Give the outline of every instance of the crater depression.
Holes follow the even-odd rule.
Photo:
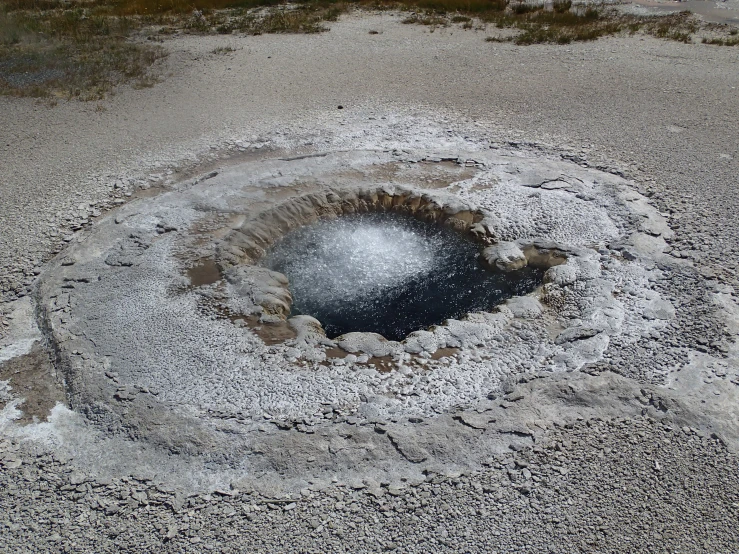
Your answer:
[[[310,315],[321,321],[329,338],[352,332],[374,332],[392,340],[401,340],[410,332],[443,323],[446,319],[460,317],[470,312],[486,311],[507,298],[531,292],[541,281],[543,270],[528,267],[512,272],[490,271],[479,263],[480,245],[450,228],[394,213],[367,213],[321,221],[292,231],[271,249],[263,261],[263,265],[288,277],[293,301],[291,315]]]

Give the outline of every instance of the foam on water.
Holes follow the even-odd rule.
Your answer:
[[[437,252],[441,245],[438,237],[421,235],[395,219],[358,217],[345,217],[307,227],[285,240],[281,247],[274,251],[274,263],[280,259],[298,297],[310,297],[316,301],[324,302],[353,303],[397,287],[407,280],[433,272]]]
[[[442,323],[445,319],[461,316],[470,311],[488,310],[505,298],[531,291],[541,280],[541,271],[528,269],[512,274],[500,274],[486,271],[478,265],[479,245],[447,228],[396,214],[362,214],[324,221],[293,231],[271,249],[264,261],[266,266],[288,276],[293,302],[292,315],[308,314],[321,321],[330,338],[353,330],[377,332],[389,339],[400,340],[411,331]]]

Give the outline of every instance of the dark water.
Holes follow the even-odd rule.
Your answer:
[[[295,230],[273,247],[264,260],[266,266],[287,275],[294,302],[291,315],[306,314],[319,319],[330,338],[352,331],[376,332],[392,340],[401,340],[410,332],[443,323],[447,318],[458,318],[470,312],[487,311],[508,298],[530,292],[542,282],[543,271],[529,268],[510,273],[490,272],[478,264],[479,245],[450,229],[397,214],[362,214],[321,222]]]

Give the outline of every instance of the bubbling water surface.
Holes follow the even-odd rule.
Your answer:
[[[306,314],[318,318],[330,338],[352,331],[376,332],[392,340],[401,340],[412,331],[443,323],[447,319],[460,317],[469,312],[487,311],[508,297],[528,293],[541,283],[543,271],[531,268],[509,273],[490,272],[478,264],[479,245],[451,229],[398,214],[373,213],[344,216],[300,228],[288,234],[269,251],[263,262],[266,267],[281,272],[288,277],[293,298],[292,315]]]

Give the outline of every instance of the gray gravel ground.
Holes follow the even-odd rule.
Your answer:
[[[259,146],[263,134],[311,129],[325,121],[350,123],[359,110],[447,113],[457,122],[483,125],[494,140],[545,142],[598,162],[615,159],[671,219],[673,256],[700,262],[699,269],[719,285],[738,285],[739,244],[735,213],[739,202],[739,54],[737,49],[680,44],[636,37],[607,39],[586,45],[521,47],[483,42],[485,34],[457,29],[435,31],[400,25],[395,16],[349,18],[321,36],[176,38],[164,45],[172,51],[164,71],[172,75],[154,89],[122,91],[96,111],[93,105],[68,102],[52,110],[31,100],[0,98],[0,293],[8,300],[27,291],[37,267],[68,239],[71,230],[88,224],[99,211],[125,199],[129,186],[152,181],[200,159],[204,167],[237,139]],[[546,440],[533,449],[491,459],[488,469],[473,475],[430,476],[425,485],[354,490],[339,486],[293,498],[269,499],[247,493],[185,497],[130,478],[95,483],[36,447],[0,439],[0,550],[21,552],[218,551],[360,552],[377,550],[499,552],[737,552],[739,541],[739,459],[717,440],[687,428],[670,429],[645,417],[621,421],[584,421],[545,432]],[[733,335],[701,325],[700,310],[710,311],[694,272],[685,271],[669,289],[682,309],[667,340],[720,357]],[[649,344],[639,344],[610,357],[609,370],[641,370],[650,381],[650,365],[674,363],[652,357]],[[224,44],[238,49],[225,57],[211,52]]]
[[[322,493],[307,489],[291,498],[275,499],[244,491],[233,496],[215,493],[182,497],[144,480],[134,478],[92,482],[47,454],[26,465],[7,470],[13,445],[1,443],[7,469],[0,475],[3,536],[6,552],[119,552],[123,551],[194,552],[437,552],[736,552],[739,509],[739,478],[736,459],[715,439],[643,418],[605,421],[592,420],[552,431],[546,444],[489,460],[489,469],[474,474],[429,475],[426,482],[410,488],[385,487],[368,492],[339,485]]]

